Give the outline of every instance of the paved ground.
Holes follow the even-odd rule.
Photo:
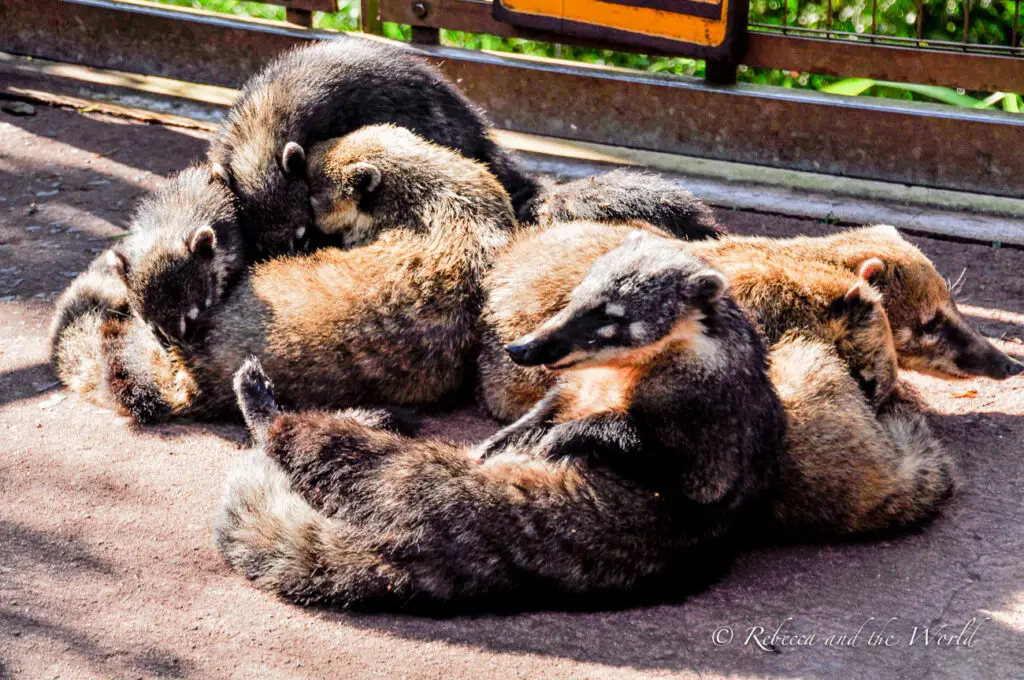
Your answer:
[[[211,544],[211,524],[224,468],[243,440],[240,427],[171,425],[136,432],[126,421],[60,390],[47,364],[46,332],[54,296],[124,227],[134,200],[203,152],[204,140],[174,129],[43,107],[31,118],[0,114],[0,678],[109,677],[251,678],[354,677],[582,677],[981,678],[1024,678],[1024,426],[1024,381],[951,383],[914,377],[929,396],[937,429],[962,460],[968,487],[943,516],[921,533],[884,542],[779,548],[746,555],[715,587],[683,604],[596,614],[551,613],[438,620],[303,610],[256,591],[222,565]],[[1024,252],[922,239],[916,241],[952,279],[966,269],[963,298],[976,322],[1013,354],[1024,355]],[[720,217],[735,233],[822,234],[825,224],[729,211]],[[464,438],[477,438],[494,427],[479,415],[463,412],[433,423],[433,430]],[[775,651],[763,651],[748,635],[762,626],[768,636],[779,627],[814,639],[775,639]],[[939,628],[959,644],[936,646]],[[832,634],[849,636],[844,646],[828,646]]]

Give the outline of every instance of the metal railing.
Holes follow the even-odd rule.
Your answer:
[[[437,46],[439,28],[571,43],[556,35],[521,30],[492,20],[489,3],[481,0],[364,0],[363,27],[375,29],[379,20],[411,24],[418,51],[433,61],[488,113],[497,126],[519,132],[760,165],[1024,198],[1024,115],[873,98],[843,97],[814,92],[743,84],[722,86],[690,78]],[[261,21],[129,0],[0,0],[0,51],[189,81],[237,87],[279,51],[311,39],[361,40],[367,37],[302,27],[330,0],[298,0],[288,5],[290,23]],[[781,28],[752,31],[744,64],[896,81],[941,84],[975,90],[1024,92],[1024,61],[1019,53],[992,54],[918,46],[891,45],[832,34],[824,38],[784,34]],[[735,64],[719,64],[709,69],[725,76]]]

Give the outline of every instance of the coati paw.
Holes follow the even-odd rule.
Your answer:
[[[268,397],[273,401],[273,385],[263,369],[260,360],[254,356],[249,356],[235,373],[233,384],[235,392],[240,402],[252,399],[257,400]]]
[[[239,408],[257,444],[264,442],[270,425],[281,412],[275,400],[272,383],[265,373],[259,360],[254,356],[249,356],[235,373],[233,384]]]

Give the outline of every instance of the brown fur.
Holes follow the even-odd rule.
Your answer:
[[[841,268],[854,275],[864,262],[872,258],[879,258],[885,266],[869,283],[882,294],[882,302],[891,328],[900,367],[948,378],[979,376],[1001,379],[1020,373],[1024,367],[994,346],[976,331],[958,311],[947,283],[924,254],[899,234],[893,227],[884,225],[843,231],[829,237],[780,239],[732,237],[709,243],[693,243],[692,252],[708,259],[730,276],[736,271],[750,272],[772,282],[784,277],[812,283],[814,269]],[[757,315],[775,323],[775,331],[781,333],[798,326],[784,303],[772,305],[772,297],[766,297],[764,306]],[[764,268],[755,271],[753,263],[763,263]]]
[[[877,417],[833,348],[804,334],[789,334],[771,350],[771,378],[785,406],[787,421],[786,448],[782,457],[772,516],[777,533],[802,540],[817,535],[853,536],[911,527],[931,518],[956,490],[959,478],[954,461],[933,436],[922,413],[907,399],[894,400]]]
[[[612,598],[653,594],[663,599],[696,587],[731,554],[733,534],[761,509],[782,440],[783,413],[767,377],[765,350],[749,320],[721,290],[721,276],[682,252],[651,264],[651,250],[635,250],[616,260],[618,251],[601,260],[571,292],[569,305],[530,334],[538,342],[559,342],[549,356],[594,350],[558,374],[559,380],[538,411],[478,447],[402,437],[370,427],[361,413],[279,413],[268,381],[256,361],[246,361],[235,380],[241,407],[260,447],[234,467],[216,525],[217,546],[230,564],[263,587],[300,602],[327,602],[361,608],[425,606],[447,612],[463,604],[503,603],[518,607],[549,606],[580,598],[589,606],[608,606]],[[649,290],[667,317],[645,340],[620,336],[621,344],[590,345],[583,322],[601,302],[618,293],[625,278],[631,300]],[[725,360],[708,363],[702,353],[709,344],[719,348]],[[562,332],[578,333],[570,344],[560,342]],[[694,292],[680,301],[678,290]]]
[[[687,250],[705,259],[729,278],[732,297],[754,318],[768,343],[774,343],[788,330],[799,329],[835,347],[875,404],[882,405],[895,387],[897,360],[892,335],[878,293],[849,269],[828,263],[803,260],[769,240],[725,236],[718,240],[686,244]],[[501,346],[520,336],[564,302],[564,281],[590,265],[596,258],[623,242],[638,226],[577,222],[552,226],[536,237],[526,234],[502,253],[485,283],[489,298],[482,316],[482,347],[478,364],[481,398],[491,413],[502,421],[517,418],[536,402],[551,384],[550,375],[540,369],[515,366],[503,353]],[[847,323],[854,313],[858,318],[855,324]]]
[[[236,410],[229,377],[250,353],[261,357],[286,404],[303,406],[349,406],[363,403],[430,404],[460,386],[476,342],[476,323],[481,304],[481,280],[514,223],[508,195],[483,166],[391,126],[366,127],[319,149],[321,153],[352,161],[377,163],[384,176],[382,186],[396,186],[407,180],[417,183],[416,191],[390,192],[388,198],[408,200],[404,205],[377,205],[373,211],[375,230],[367,245],[349,250],[326,248],[308,255],[280,258],[255,265],[210,318],[203,345],[193,350],[164,354],[146,370],[160,381],[159,393],[175,395],[165,406],[171,414],[217,417]],[[325,164],[326,172],[341,172],[346,163]]]

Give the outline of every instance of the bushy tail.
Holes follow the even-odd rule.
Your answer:
[[[358,531],[343,522],[320,514],[292,489],[288,477],[278,464],[257,449],[250,452],[231,468],[215,526],[215,543],[224,559],[259,587],[301,604],[330,603],[344,606],[374,602],[394,604],[406,581]]]
[[[61,344],[73,326],[82,324],[89,319],[98,319],[105,315],[113,315],[127,317],[130,313],[127,300],[127,290],[117,275],[107,263],[106,253],[103,253],[91,263],[90,267],[76,278],[60,297],[57,303],[50,330],[51,358],[59,367],[59,362],[68,358],[60,355]]]
[[[884,501],[865,516],[862,527],[867,531],[914,527],[934,517],[945,503],[955,495],[961,484],[960,475],[954,460],[931,431],[925,416],[911,404],[898,404],[879,415],[879,423],[887,434],[894,452],[893,491]]]
[[[259,447],[266,442],[269,427],[281,412],[273,393],[273,385],[263,369],[259,360],[254,356],[249,356],[235,373],[233,384],[239,407],[254,440]]]
[[[114,271],[107,266],[105,254],[101,254],[88,269],[75,279],[58,300],[50,329],[50,355],[55,371],[62,382],[73,390],[107,406],[114,405],[102,394],[102,361],[99,329],[105,318],[119,316],[127,318],[130,314],[127,302],[127,291]]]
[[[784,537],[804,538],[819,534],[850,537],[880,534],[914,527],[933,517],[957,489],[956,464],[929,429],[925,416],[911,399],[895,395],[878,415],[831,346],[799,336],[787,336],[772,349],[772,379],[787,413],[787,441],[773,503],[776,533]]]

